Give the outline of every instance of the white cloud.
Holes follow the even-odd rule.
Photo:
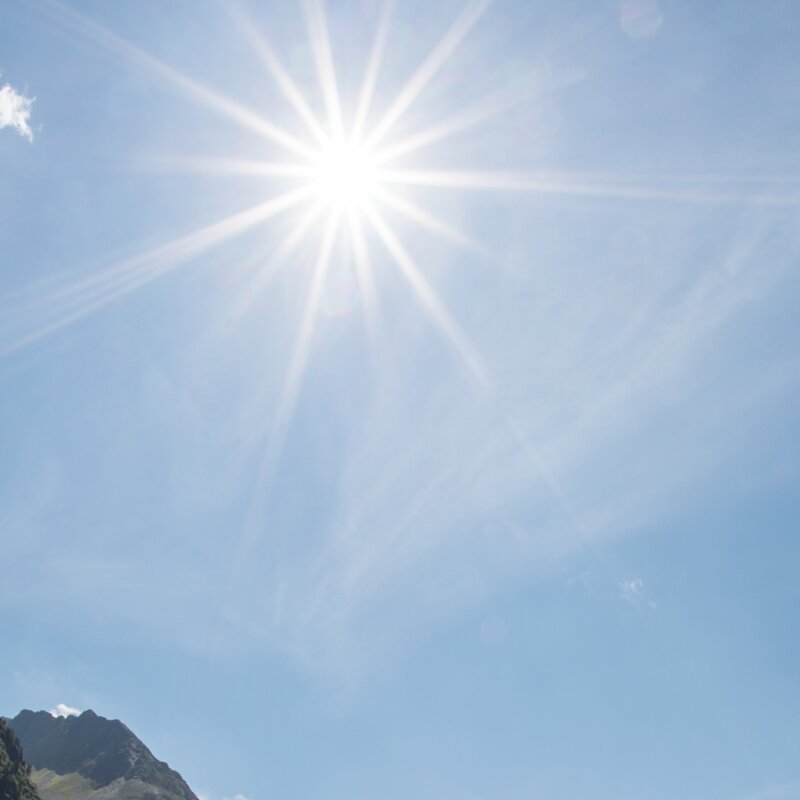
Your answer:
[[[34,100],[18,93],[8,83],[0,87],[0,129],[9,126],[15,128],[19,134],[31,141],[33,136],[29,123],[32,105]]]
[[[48,712],[54,717],[59,717],[78,716],[81,712],[80,710],[66,705],[61,702]]]

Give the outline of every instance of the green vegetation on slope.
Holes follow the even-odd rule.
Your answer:
[[[174,800],[175,796],[160,788],[151,786],[137,779],[129,780],[119,778],[102,787],[97,787],[88,779],[77,773],[61,775],[49,769],[34,770],[32,776],[37,786],[42,800]]]
[[[64,776],[47,769],[32,771],[32,777],[36,784],[43,800],[82,800],[91,796],[94,792],[95,788],[89,780],[74,772]]]

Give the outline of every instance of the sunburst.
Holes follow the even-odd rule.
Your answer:
[[[392,225],[392,216],[399,215],[459,246],[474,246],[467,236],[392,189],[398,184],[437,185],[436,176],[423,171],[391,169],[392,162],[468,127],[497,110],[488,104],[428,127],[400,141],[390,141],[397,125],[467,36],[489,4],[489,0],[471,0],[373,124],[368,125],[390,28],[391,0],[386,1],[377,24],[352,118],[345,121],[323,0],[307,0],[303,3],[313,58],[324,101],[324,116],[313,112],[307,96],[289,74],[272,47],[238,5],[232,12],[240,30],[304,125],[304,135],[295,135],[257,112],[183,74],[58,0],[32,0],[41,10],[62,25],[87,38],[187,96],[271,142],[284,155],[272,161],[248,161],[227,157],[169,159],[184,168],[230,175],[267,176],[295,181],[296,185],[279,196],[102,270],[57,292],[55,297],[38,298],[34,306],[61,309],[54,319],[4,349],[9,352],[78,319],[214,245],[281,214],[298,213],[298,218],[275,253],[278,260],[309,237],[315,221],[322,219],[324,228],[289,380],[290,386],[303,373],[307,339],[312,335],[334,243],[340,235],[348,237],[365,315],[374,319],[376,301],[366,229],[375,234],[438,329],[476,381],[485,385],[487,372],[476,351],[439,298]],[[457,171],[447,174],[457,182],[465,173]],[[289,387],[284,396],[295,394]]]
[[[393,184],[409,182],[409,175],[390,170],[391,162],[453,132],[441,125],[388,145],[397,124],[449,58],[488,6],[488,0],[474,0],[465,8],[426,59],[418,67],[380,118],[371,125],[367,125],[390,25],[391,5],[386,3],[378,23],[352,120],[346,120],[342,105],[324,6],[321,0],[307,0],[304,4],[311,47],[325,106],[325,116],[320,118],[311,108],[307,98],[283,66],[275,52],[240,9],[235,13],[240,29],[304,125],[306,138],[295,138],[282,131],[271,131],[266,136],[287,153],[286,159],[275,162],[244,162],[228,159],[202,160],[194,164],[237,174],[272,175],[295,180],[307,208],[280,248],[284,252],[302,240],[314,219],[323,218],[325,226],[298,350],[305,353],[302,342],[313,323],[329,264],[332,241],[343,235],[348,237],[366,316],[374,316],[374,291],[365,231],[368,226],[380,241],[443,336],[448,341],[477,382],[486,383],[486,371],[475,350],[432,289],[403,242],[392,229],[390,214],[399,214],[459,245],[469,244],[468,238],[414,203],[392,191]]]
[[[324,115],[318,115],[268,42],[241,10],[233,11],[238,27],[303,125],[303,135],[296,135],[256,111],[182,73],[58,0],[29,0],[35,6],[59,24],[128,62],[133,67],[270,142],[283,156],[269,162],[226,157],[167,160],[184,168],[234,176],[266,176],[290,180],[296,184],[284,193],[74,281],[15,306],[6,318],[13,324],[19,319],[24,331],[0,346],[0,355],[7,354],[60,329],[228,239],[280,215],[298,214],[275,254],[276,261],[311,237],[315,223],[322,219],[322,233],[288,371],[275,419],[274,451],[279,450],[306,366],[335,244],[339,236],[347,237],[366,318],[375,321],[376,290],[367,233],[381,245],[434,325],[472,377],[481,387],[489,384],[487,369],[472,343],[441,300],[393,224],[401,216],[458,246],[475,246],[467,236],[395,190],[397,186],[446,189],[527,192],[690,203],[753,203],[796,206],[796,199],[780,193],[719,193],[690,179],[654,184],[646,175],[632,178],[561,173],[416,168],[412,156],[422,149],[467,130],[527,96],[488,98],[443,120],[430,122],[398,141],[399,124],[463,42],[489,6],[490,0],[470,0],[375,121],[370,122],[391,23],[391,0],[386,1],[376,27],[351,119],[344,116],[323,0],[303,0],[311,50],[324,103]]]

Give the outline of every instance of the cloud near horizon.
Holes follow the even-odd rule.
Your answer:
[[[54,717],[59,717],[78,716],[81,712],[79,709],[68,706],[62,703],[58,703],[49,713]]]
[[[11,127],[17,130],[19,134],[30,141],[34,138],[29,124],[29,120],[34,99],[20,94],[9,84],[4,84],[0,89],[0,128]]]

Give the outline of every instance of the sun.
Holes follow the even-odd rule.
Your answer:
[[[357,141],[342,140],[338,142],[331,142],[321,149],[318,159],[311,162],[310,169],[310,183],[316,198],[326,204],[332,213],[339,213],[361,212],[374,196],[379,186],[378,165],[369,148]]]

